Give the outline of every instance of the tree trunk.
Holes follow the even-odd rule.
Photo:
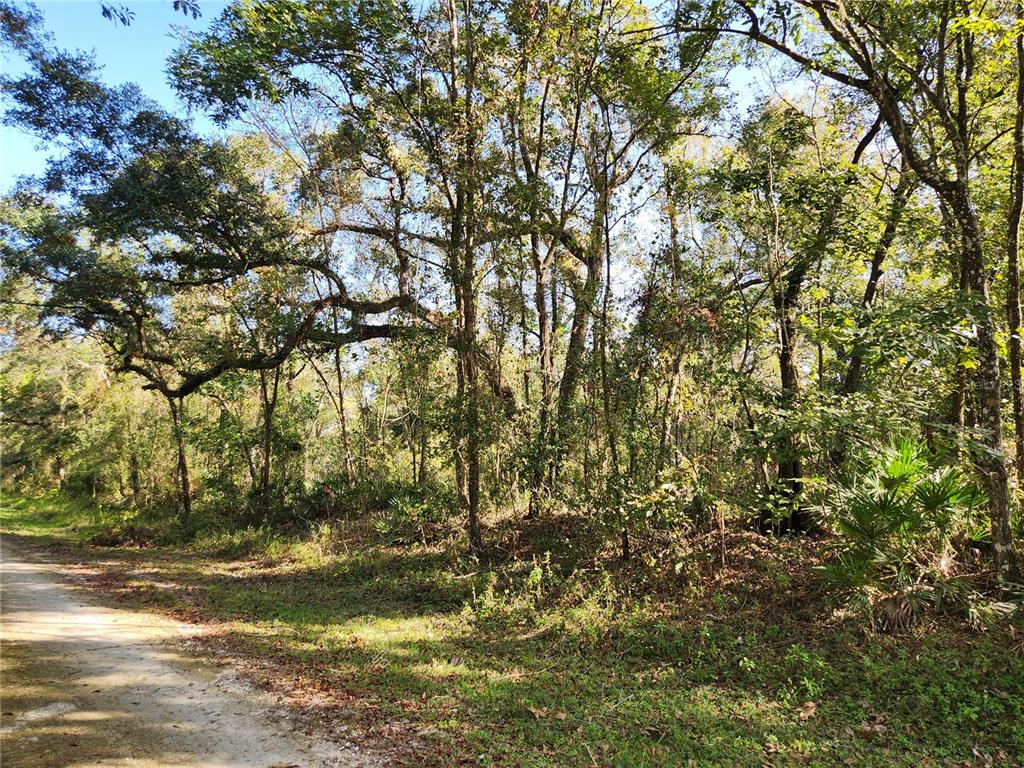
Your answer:
[[[1022,211],[1024,207],[1024,34],[1018,34],[1016,40],[1017,65],[1016,108],[1013,136],[1013,157],[1011,175],[1011,201],[1008,217],[1007,247],[1008,251],[1007,278],[1007,320],[1010,333],[1009,350],[1015,446],[1015,461],[1018,491],[1024,490],[1024,383],[1022,379],[1022,315],[1020,293],[1020,234]],[[1017,18],[1019,23],[1024,22],[1024,2],[1017,2]]]
[[[137,453],[133,446],[130,454],[129,461],[129,481],[132,493],[133,502],[137,504],[141,496],[141,488],[139,464]]]
[[[582,285],[576,284],[574,292],[574,311],[562,377],[558,389],[558,402],[555,440],[556,448],[554,459],[555,474],[571,444],[570,425],[573,408],[573,403],[583,369],[585,344],[603,276],[605,219],[609,203],[609,185],[600,177],[594,180],[595,208],[591,225],[591,236],[584,265],[586,274]]]
[[[778,360],[780,369],[780,405],[784,410],[791,408],[797,403],[800,388],[799,375],[796,367],[797,347],[797,310],[805,276],[810,266],[810,260],[805,258],[787,273],[784,290],[776,290],[774,298],[779,338]],[[790,510],[781,521],[772,521],[767,513],[763,514],[759,522],[760,529],[776,528],[781,533],[806,532],[811,527],[808,513],[802,501],[803,485],[803,467],[796,435],[788,434],[781,438],[777,447],[779,455],[776,483]]]
[[[620,459],[618,444],[617,408],[613,408],[608,366],[608,346],[610,291],[610,279],[605,280],[599,328],[595,325],[596,344],[600,355],[600,379],[602,391],[602,408],[607,436],[611,463],[612,497],[621,514],[621,496]],[[631,554],[628,521],[624,518],[621,522],[620,537],[620,555],[623,561],[629,561]],[[605,274],[611,276],[611,252],[607,211],[606,209],[603,225],[604,231],[604,242]],[[634,474],[630,467],[630,477]]]
[[[429,434],[426,419],[421,417],[419,420],[419,459],[418,482],[422,487],[428,482],[427,469],[427,458],[429,443]]]
[[[333,358],[337,396],[336,404],[341,432],[345,480],[349,483],[353,482],[356,475],[348,429],[345,399],[345,380],[341,360],[341,346],[335,346]],[[340,330],[337,306],[332,308],[332,318],[334,334],[339,334]]]
[[[779,357],[781,393],[780,403],[783,409],[793,408],[799,397],[799,376],[796,366],[797,342],[796,319],[796,301],[800,291],[795,276],[791,274],[790,281],[780,303],[777,299],[776,306],[779,317],[779,334],[780,340]],[[802,503],[803,483],[803,470],[799,447],[795,436],[791,434],[784,437],[779,449],[777,483],[782,494],[792,506],[792,512],[780,524],[780,532],[800,532],[806,530],[805,511]]]
[[[470,547],[474,554],[480,554],[482,550],[482,539],[480,529],[480,398],[478,369],[475,345],[477,328],[476,303],[472,290],[474,270],[470,260],[474,258],[471,239],[467,239],[466,248],[467,253],[464,268],[464,288],[462,366],[464,371],[465,391],[466,472],[467,525]]]
[[[191,499],[190,482],[180,410],[183,406],[183,398],[177,400],[169,396],[167,400],[172,419],[172,432],[176,443],[177,453],[177,471],[179,483],[179,522],[183,528],[188,525],[191,514]]]
[[[871,312],[881,278],[884,274],[883,264],[895,240],[898,229],[913,189],[912,176],[904,159],[897,185],[894,190],[883,232],[873,251],[862,301],[862,313],[857,323],[858,332],[863,333],[872,323]],[[846,398],[857,392],[862,384],[864,351],[863,343],[859,339],[853,346],[839,391],[841,397]],[[832,468],[838,469],[845,463],[847,452],[847,435],[840,435],[836,444],[829,453],[829,462]]]
[[[677,395],[681,381],[683,353],[681,343],[675,354],[671,368],[672,374],[670,378],[669,385],[661,410],[659,436],[659,447],[657,457],[656,472],[660,474],[664,468],[668,454],[671,422],[669,416]]]
[[[131,445],[129,451],[129,466],[128,470],[129,478],[129,484],[131,491],[132,499],[132,503],[137,506],[141,497],[141,483],[140,472],[137,448],[137,438],[134,431],[132,418],[128,416],[126,433]]]
[[[670,381],[664,402],[661,409],[659,436],[659,448],[657,456],[656,471],[659,475],[664,468],[667,456],[670,433],[670,422],[669,415],[677,395],[681,380],[684,346],[680,340],[674,350]],[[676,300],[679,293],[681,270],[680,256],[681,250],[679,231],[678,212],[674,196],[672,172],[665,172],[666,215],[669,226],[670,260],[670,291],[672,299]]]
[[[539,236],[534,233],[531,237],[531,246],[534,275],[534,302],[538,317],[539,333],[539,347],[538,352],[540,368],[541,394],[538,429],[536,438],[532,471],[529,516],[534,517],[540,513],[545,481],[549,474],[551,443],[551,423],[554,387],[553,332],[552,318],[548,309],[549,271],[541,257]]]
[[[882,268],[886,257],[893,244],[902,218],[912,190],[911,175],[904,162],[900,177],[894,192],[882,234],[873,252],[862,302],[863,313],[858,322],[858,330],[863,331],[871,324],[871,317],[869,313],[872,308],[880,280],[884,273]],[[855,393],[859,388],[862,379],[864,350],[862,346],[855,345],[848,362],[847,368],[840,389],[840,394],[845,397]]]
[[[272,384],[268,384],[267,371],[263,370],[259,371],[260,385],[260,396],[263,413],[263,419],[261,441],[261,461],[258,494],[261,518],[266,522],[270,511],[270,492],[273,451],[273,419],[278,398],[280,375],[280,368],[275,368]]]
[[[466,518],[470,551],[477,556],[482,552],[479,512],[480,504],[480,440],[479,429],[480,407],[479,372],[477,353],[476,252],[475,234],[476,216],[476,128],[473,107],[476,67],[472,0],[463,0],[465,62],[460,62],[459,22],[455,0],[449,0],[446,10],[449,26],[449,103],[454,116],[458,114],[464,139],[457,152],[454,204],[451,211],[449,250],[448,256],[456,308],[460,318],[457,342],[457,393],[459,417],[453,436],[457,487]],[[464,70],[464,74],[460,109],[459,78]]]
[[[972,445],[974,461],[988,495],[995,576],[1001,581],[1017,578],[1019,565],[1012,536],[1007,465],[1003,446],[1001,412],[1001,375],[995,324],[989,295],[981,234],[978,220],[967,193],[965,182],[957,182],[952,208],[963,232],[964,264],[976,318],[978,361],[974,385],[977,403],[978,442]]]

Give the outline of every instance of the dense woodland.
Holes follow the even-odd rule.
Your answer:
[[[575,548],[604,568],[625,561],[669,573],[692,541],[724,542],[727,530],[823,538],[829,545],[828,574],[869,611],[894,598],[922,603],[1012,597],[1020,572],[1024,438],[1021,368],[1020,234],[1024,176],[1024,4],[1011,0],[849,1],[450,0],[238,0],[201,32],[186,33],[167,70],[181,98],[219,127],[198,132],[185,114],[168,114],[132,85],[107,86],[88,54],[55,48],[32,7],[0,6],[2,40],[14,66],[2,80],[6,122],[34,134],[51,159],[44,176],[22,179],[3,199],[3,483],[23,494],[52,488],[120,513],[121,531],[155,530],[180,539],[223,530],[317,531],[337,521],[362,521],[389,546],[441,540],[485,563],[506,556],[510,540],[539,521],[560,519]]]

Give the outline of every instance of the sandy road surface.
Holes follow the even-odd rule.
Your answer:
[[[179,642],[196,629],[138,611],[106,608],[90,604],[86,595],[57,579],[55,568],[36,555],[26,556],[6,541],[0,543],[0,691],[0,764],[5,768],[70,768],[101,766],[220,768],[302,768],[365,767],[368,763],[355,753],[293,733],[274,716],[260,696],[225,678],[219,668],[187,659]]]

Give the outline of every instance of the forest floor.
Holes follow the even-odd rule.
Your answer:
[[[540,552],[488,567],[454,557],[444,544],[387,546],[350,538],[343,530],[313,539],[202,537],[187,546],[97,546],[104,525],[51,499],[11,501],[0,510],[2,530],[67,568],[100,599],[205,626],[195,651],[244,669],[245,679],[318,733],[333,728],[387,765],[653,768],[657,766],[1024,766],[1024,631],[1010,623],[981,632],[951,617],[928,618],[910,629],[881,635],[838,615],[819,579],[825,543],[810,540],[774,541],[738,531],[727,539],[726,565],[673,569],[653,591],[604,566],[561,571]]]

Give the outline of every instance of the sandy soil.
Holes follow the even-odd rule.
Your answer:
[[[356,751],[291,732],[287,722],[276,714],[271,701],[245,685],[229,671],[188,658],[184,641],[200,630],[147,613],[92,605],[86,595],[58,579],[57,568],[34,553],[30,556],[4,541],[0,545],[0,679],[2,690],[0,725],[0,763],[5,768],[152,767],[211,768],[367,768],[372,762]]]

